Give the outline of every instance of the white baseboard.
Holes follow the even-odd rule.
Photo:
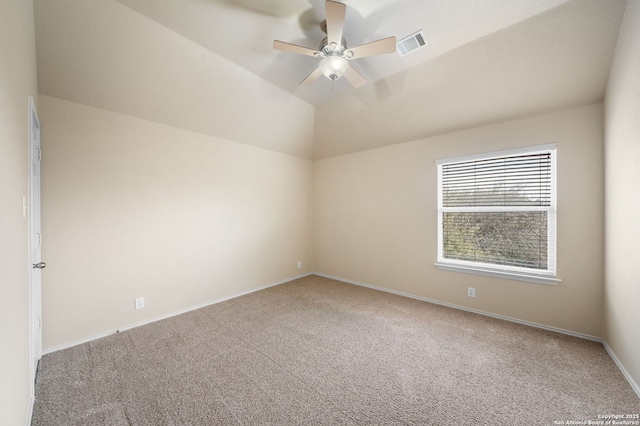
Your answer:
[[[131,324],[86,338],[48,348],[43,351],[43,355],[49,354],[95,340],[127,330],[146,325],[151,323],[169,318],[195,310],[232,299],[275,286],[314,274],[311,272],[292,277],[249,290],[209,301],[201,304],[163,315],[147,320]]]
[[[336,280],[389,293],[435,304],[478,314],[495,318],[525,325],[542,329],[598,342],[602,342],[601,338],[594,336],[540,324],[479,310],[466,307],[428,298],[389,289],[347,279],[316,272],[312,274]]]
[[[29,400],[28,408],[27,409],[26,426],[30,426],[32,422],[33,411],[35,400],[35,396],[31,396]]]
[[[635,392],[640,399],[640,386],[635,381],[626,369],[622,363],[608,344],[603,338],[602,341],[603,345],[614,362],[620,370]]]

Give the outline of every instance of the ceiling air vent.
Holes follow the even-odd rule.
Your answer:
[[[402,39],[397,42],[397,50],[400,55],[404,56],[413,51],[428,45],[428,41],[425,36],[423,30],[421,30],[409,36]]]

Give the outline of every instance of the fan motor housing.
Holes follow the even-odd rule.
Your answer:
[[[335,48],[328,43],[328,37],[324,37],[321,42],[319,47],[319,51],[323,52],[326,56],[333,55],[337,55],[342,56],[347,48],[347,44],[344,36],[341,40],[341,44]]]

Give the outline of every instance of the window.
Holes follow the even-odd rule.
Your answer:
[[[438,160],[438,268],[552,284],[557,284],[555,258],[556,250],[556,145],[547,145],[530,148],[499,152],[485,155]]]

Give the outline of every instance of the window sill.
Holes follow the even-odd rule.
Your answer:
[[[509,271],[488,269],[476,267],[456,265],[445,263],[435,263],[436,268],[442,270],[465,273],[507,279],[523,281],[541,284],[557,286],[562,280],[554,277],[538,275],[530,275]]]

